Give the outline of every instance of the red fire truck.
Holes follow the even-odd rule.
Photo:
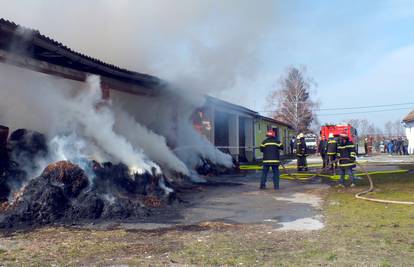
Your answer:
[[[356,128],[349,124],[339,124],[337,125],[327,124],[323,126],[321,126],[320,135],[322,139],[323,135],[327,139],[331,133],[333,134],[335,138],[339,137],[340,134],[346,134],[349,138],[349,140],[353,142],[356,146],[356,151],[358,151],[358,137]]]

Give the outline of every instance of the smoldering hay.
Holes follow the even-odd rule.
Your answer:
[[[178,133],[182,131],[187,132],[176,143],[187,143],[193,148],[187,152],[187,158],[173,152],[167,145],[167,139],[162,134],[169,131],[152,125],[154,130],[148,128],[151,124],[141,124],[117,103],[106,102],[102,100],[99,77],[91,75],[86,83],[82,83],[55,78],[16,67],[0,64],[0,123],[8,126],[12,129],[25,128],[45,133],[48,139],[51,152],[48,159],[39,160],[37,170],[41,171],[48,163],[60,160],[69,160],[82,165],[82,159],[92,159],[102,162],[106,161],[121,162],[127,165],[131,171],[141,173],[155,171],[159,173],[164,169],[187,175],[190,173],[189,168],[194,168],[196,159],[202,157],[210,158],[212,162],[216,162],[228,166],[232,165],[230,156],[224,154],[217,150],[195,131],[190,124],[188,111],[179,114]],[[149,114],[137,102],[136,106],[144,114]],[[159,125],[167,124],[168,118],[160,119]],[[152,115],[162,118],[163,112]],[[152,101],[166,101],[162,98],[159,100]],[[208,153],[209,149],[215,153]],[[188,139],[188,134],[193,137]]]

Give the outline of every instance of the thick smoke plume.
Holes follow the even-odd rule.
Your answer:
[[[245,79],[251,80],[256,75],[260,61],[260,46],[277,23],[278,1],[270,0],[255,1],[243,0],[212,1],[206,0],[173,0],[169,1],[159,0],[84,0],[62,1],[47,0],[31,1],[14,1],[0,0],[1,10],[0,15],[23,25],[34,28],[78,51],[133,70],[159,76],[182,88],[203,93],[215,92],[231,88]]]
[[[132,144],[124,135],[115,132],[115,116],[109,104],[102,103],[99,77],[91,76],[85,84],[56,79],[41,74],[1,64],[0,69],[0,78],[1,84],[0,97],[1,101],[0,112],[0,123],[10,126],[12,130],[19,128],[29,128],[44,133],[49,137],[54,159],[52,160],[78,160],[82,158],[89,159],[118,161],[127,164],[133,172],[141,173],[145,171],[151,172],[154,168],[160,173],[160,167],[146,156],[141,148]],[[158,138],[159,143],[153,143],[158,147],[168,149],[162,138],[141,127],[141,132],[147,131],[147,134],[140,137],[150,142],[149,138]],[[167,167],[185,173],[185,165],[172,164]],[[139,127],[136,121],[132,126]],[[169,155],[174,159],[175,155]]]
[[[48,163],[60,160],[69,160],[81,166],[88,172],[88,161],[93,159],[99,162],[110,161],[126,163],[133,172],[155,171],[160,173],[162,169],[188,175],[190,174],[189,168],[194,169],[202,156],[214,162],[228,167],[232,166],[231,157],[219,151],[195,131],[190,123],[189,118],[194,106],[184,98],[167,91],[158,97],[139,97],[114,91],[112,100],[105,103],[102,99],[99,76],[90,76],[86,83],[54,78],[50,76],[7,65],[0,64],[0,116],[0,123],[8,126],[13,130],[20,128],[26,128],[46,134],[49,140],[50,159],[40,158],[28,173],[38,174]],[[167,144],[167,139],[175,141],[174,147],[180,148],[174,152]],[[175,120],[170,116],[174,111],[178,115]],[[187,149],[181,150],[181,146]]]

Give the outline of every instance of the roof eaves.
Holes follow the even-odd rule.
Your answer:
[[[139,73],[124,69],[114,65],[106,63],[98,59],[77,52],[54,40],[53,39],[42,34],[37,30],[35,30],[21,26],[13,22],[0,18],[0,29],[3,31],[7,31],[10,33],[16,34],[16,30],[19,28],[25,30],[25,35],[30,33],[30,37],[25,36],[25,40],[48,50],[66,57],[73,61],[95,69],[111,75],[118,76],[131,82],[142,84],[149,87],[157,87],[157,88],[165,86],[166,82],[156,77],[146,74]]]
[[[282,121],[267,117],[262,115],[258,115],[257,118],[265,120],[271,122],[278,124],[280,124],[288,127],[289,128],[293,129],[293,126],[288,123],[284,122],[282,122]]]
[[[207,100],[207,103],[221,106],[247,114],[254,116],[257,116],[258,112],[252,110],[240,105],[234,104],[230,102],[214,97],[210,96],[206,96]]]

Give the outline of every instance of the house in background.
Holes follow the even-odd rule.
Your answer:
[[[413,109],[403,120],[403,122],[405,126],[406,130],[406,135],[409,143],[408,152],[410,154],[414,154],[414,111]]]
[[[210,96],[206,96],[206,102],[204,106],[196,110],[193,115],[193,126],[212,143],[222,151],[231,155],[237,162],[253,162],[255,158],[254,155],[254,122],[258,113],[242,106],[238,105],[216,98]]]
[[[282,143],[284,147],[281,155],[289,155],[290,145],[289,147],[291,137],[296,135],[296,133],[291,125],[274,119],[263,116],[257,112],[235,104],[209,96],[207,96],[205,105],[194,112],[192,118],[194,127],[212,143],[222,151],[231,155],[237,161],[243,163],[256,161],[262,159],[262,154],[258,148],[263,140],[266,138],[266,132],[270,130],[274,131],[277,137]]]
[[[255,127],[254,125],[255,133],[255,143],[258,147],[266,137],[266,133],[271,130],[275,132],[277,137],[282,143],[284,147],[283,152],[282,150],[282,155],[286,155],[290,153],[290,140],[292,136],[296,136],[296,133],[291,125],[274,119],[259,115],[257,115],[255,121]],[[262,154],[259,149],[255,149],[255,159],[257,160],[262,158]]]

